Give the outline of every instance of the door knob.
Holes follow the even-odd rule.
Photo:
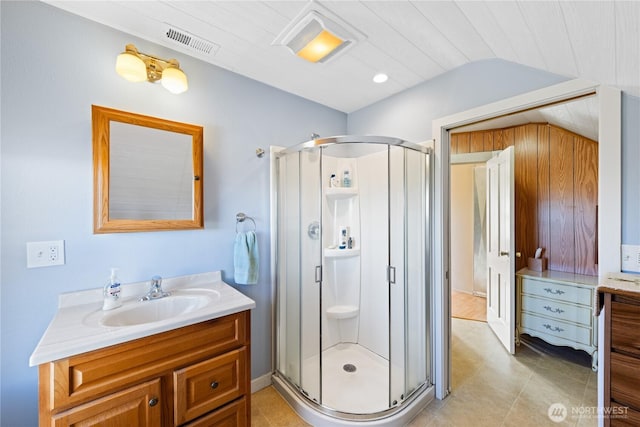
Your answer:
[[[507,251],[500,251],[499,255],[502,256],[509,256],[509,252]]]

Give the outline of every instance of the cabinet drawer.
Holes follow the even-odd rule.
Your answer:
[[[632,427],[636,427],[640,425],[640,412],[628,407],[612,403],[611,407],[612,409],[609,418],[610,422],[610,426],[614,427],[621,426],[619,427],[627,426]]]
[[[610,384],[611,390],[611,399],[624,406],[629,406],[633,409],[640,410],[640,396],[637,391],[640,390],[640,359],[618,353],[612,352],[610,356],[610,360],[611,380]]]
[[[243,397],[217,410],[194,421],[184,425],[184,427],[248,427],[247,416],[247,407],[246,398]]]
[[[529,329],[549,336],[556,337],[586,345],[591,345],[591,329],[566,322],[538,316],[527,313],[522,313],[521,325],[524,330]]]
[[[640,306],[636,305],[617,302],[613,301],[611,304],[611,342],[612,348],[632,353],[640,356]]]
[[[592,312],[590,308],[569,304],[550,299],[543,299],[527,295],[522,295],[522,310],[528,312],[545,316],[555,319],[578,323],[590,328],[592,324]]]
[[[593,298],[592,289],[563,284],[538,280],[522,277],[522,292],[526,294],[539,296],[565,302],[580,304],[591,307]]]
[[[104,425],[115,426],[157,426],[161,424],[162,410],[160,379],[138,385],[79,406],[54,416],[51,425],[55,427]]]
[[[247,354],[246,346],[212,359],[185,368],[174,372],[174,384],[175,406],[174,413],[176,425],[184,423],[221,406],[241,396],[247,392],[246,365]]]

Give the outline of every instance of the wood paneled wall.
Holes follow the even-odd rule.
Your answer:
[[[544,248],[543,256],[548,257],[548,268],[552,270],[597,276],[597,226],[598,146],[597,142],[549,124],[528,124],[509,128],[451,134],[451,154],[501,150],[509,146],[515,146],[515,191],[516,251],[522,253],[516,264],[517,269],[526,267],[528,257],[532,257],[537,247]]]

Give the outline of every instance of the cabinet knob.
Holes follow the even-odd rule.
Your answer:
[[[154,397],[149,400],[149,406],[152,407],[156,406],[158,403],[158,398]]]
[[[210,385],[210,386],[212,389],[216,389],[219,385],[220,384],[216,381],[212,381]]]

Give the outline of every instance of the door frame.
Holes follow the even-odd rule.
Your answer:
[[[433,340],[434,357],[433,376],[436,398],[443,399],[451,392],[451,321],[450,312],[451,290],[449,277],[450,267],[450,250],[449,246],[450,226],[449,208],[450,204],[450,149],[449,130],[461,126],[518,112],[524,111],[590,94],[597,94],[599,105],[599,141],[606,141],[606,149],[599,149],[598,203],[599,207],[598,236],[599,276],[601,280],[606,273],[620,271],[621,219],[621,90],[582,79],[575,79],[437,119],[432,122],[432,133],[434,140],[434,166],[433,253],[432,265],[433,269]]]

